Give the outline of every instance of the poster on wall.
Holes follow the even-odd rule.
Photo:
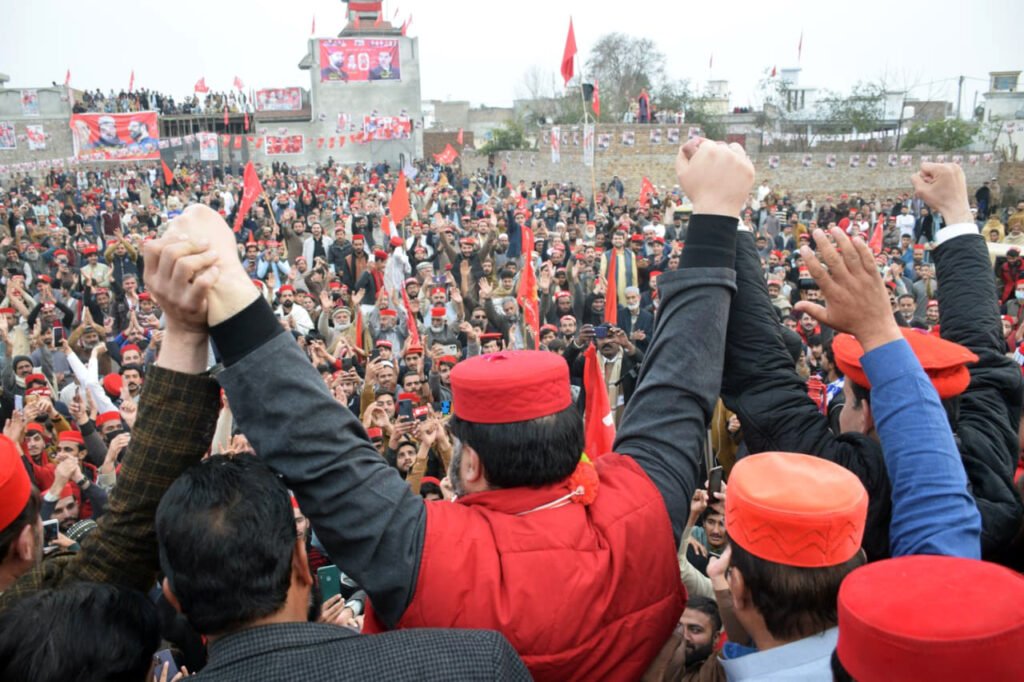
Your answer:
[[[87,158],[91,160],[134,160],[159,159],[159,130],[156,111],[121,114],[72,114],[70,124],[76,158]]]
[[[610,147],[611,141],[611,135],[608,133],[602,133],[597,136],[597,149],[604,151]]]
[[[43,125],[25,125],[29,151],[40,151],[46,149],[46,137]]]
[[[268,136],[265,141],[265,153],[269,156],[280,155],[301,154],[304,150],[304,137],[301,135],[293,135],[289,136]]]
[[[673,144],[678,144],[680,139],[680,130],[677,128],[668,128],[667,131],[666,136],[668,143]]]
[[[385,141],[392,140],[407,139],[411,138],[412,126],[411,119],[404,117],[383,116],[368,115],[363,118],[364,140]]]
[[[40,116],[39,108],[38,90],[34,89],[23,89],[21,92],[21,100],[22,112],[24,116]]]
[[[292,88],[273,88],[256,90],[256,108],[257,112],[272,111],[299,111],[302,107],[301,88],[294,87]]]
[[[199,155],[200,161],[217,161],[219,157],[218,146],[218,138],[216,133],[210,132],[200,132],[195,134],[199,145]]]
[[[15,127],[13,123],[6,121],[0,121],[0,150],[14,150],[17,146],[16,142]]]
[[[400,68],[399,45],[398,39],[328,39],[319,41],[320,65],[320,82],[391,81],[401,81]]]

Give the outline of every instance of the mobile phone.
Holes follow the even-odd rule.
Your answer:
[[[442,401],[440,404],[440,411],[442,415],[446,416],[450,415],[451,411],[451,401]]]
[[[59,521],[56,519],[51,519],[43,522],[44,540],[44,546],[50,545],[57,539],[59,531]]]
[[[709,471],[708,482],[709,503],[717,501],[713,496],[713,494],[721,492],[721,486],[723,478],[723,468],[720,466],[716,466]]]
[[[398,400],[398,405],[397,414],[400,421],[405,420],[411,420],[413,417],[413,408],[412,401],[407,399]]]
[[[329,599],[340,594],[341,586],[341,575],[340,570],[336,565],[323,566],[317,570],[317,575],[320,588],[322,601],[326,602]]]
[[[429,407],[424,405],[413,408],[412,413],[413,418],[417,420],[422,422],[426,420],[429,415]]]
[[[14,395],[15,411],[22,411],[24,408],[24,399],[22,395]]]
[[[55,346],[59,346],[66,338],[64,327],[57,327],[53,327],[52,330],[53,342]]]
[[[458,357],[459,351],[457,345],[453,344],[450,344],[445,346],[444,350],[445,354]]]
[[[178,666],[170,649],[165,649],[156,652],[153,656],[153,672],[154,680],[159,680],[163,670],[164,665],[168,664],[168,670],[170,675],[174,675],[178,670]]]
[[[609,331],[609,326],[602,324],[594,327],[594,334],[595,338],[600,339],[607,338]]]

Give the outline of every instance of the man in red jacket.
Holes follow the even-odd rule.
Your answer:
[[[753,167],[741,148],[694,140],[679,152],[676,171],[695,207],[680,270],[661,276],[659,317],[633,397],[624,413],[613,453],[583,459],[583,424],[572,402],[565,361],[553,354],[508,351],[466,361],[453,372],[453,435],[459,440],[448,475],[459,496],[455,503],[424,503],[372,447],[359,421],[334,399],[292,338],[283,332],[238,261],[232,232],[219,217],[203,207],[193,207],[172,224],[167,237],[147,247],[148,260],[183,234],[208,239],[218,254],[218,280],[207,299],[209,329],[225,366],[217,378],[228,394],[236,420],[261,457],[292,489],[326,550],[340,567],[365,588],[373,604],[366,631],[412,627],[484,628],[500,631],[512,642],[536,679],[638,679],[675,626],[685,605],[675,555],[696,484],[706,427],[719,392],[727,312],[734,289],[737,217],[753,182]]]

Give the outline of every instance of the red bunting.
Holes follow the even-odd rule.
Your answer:
[[[241,149],[242,145],[242,136],[235,136],[234,139],[234,148],[237,149]]]
[[[566,85],[574,77],[574,58],[577,52],[572,19],[570,18],[569,28],[565,46],[561,63],[561,72]]]
[[[585,452],[591,460],[614,450],[615,428],[606,386],[597,356],[596,348],[592,343],[585,352],[584,387],[586,397],[585,404]]]
[[[243,120],[245,133],[249,131],[249,119],[247,111],[245,112],[244,113],[244,118]]]
[[[319,148],[323,148],[324,144],[324,138],[320,137],[317,142],[317,146],[319,150]]]
[[[254,167],[251,160],[245,166],[243,178],[243,194],[234,225],[234,232],[239,233],[245,216],[249,211],[257,199],[264,192]]]
[[[334,148],[335,144],[335,139],[334,137],[330,137],[329,139],[328,137],[328,147],[332,149]]]
[[[464,132],[462,128],[461,127],[458,131],[457,138],[457,144],[461,146],[464,144]]]
[[[339,147],[343,147],[347,139],[343,136],[339,136],[338,139],[338,145]]]
[[[229,111],[227,106],[225,106],[223,112],[223,123],[226,128],[229,124]]]
[[[257,137],[255,140],[255,146],[258,148],[263,146],[264,138],[262,137]]]
[[[244,90],[244,85],[241,79],[237,76],[235,76],[234,79],[233,84],[236,89],[241,90],[239,91]]]

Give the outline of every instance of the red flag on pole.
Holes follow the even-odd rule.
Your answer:
[[[617,325],[618,303],[617,291],[618,277],[617,271],[618,261],[618,255],[616,250],[612,249],[609,253],[609,261],[606,273],[607,282],[604,314],[603,321],[611,325]]]
[[[801,31],[801,32],[798,45],[798,63],[800,62],[802,55],[802,47],[803,31]]]
[[[771,71],[771,77],[774,78],[775,78],[777,73],[776,66],[773,66],[772,70]]]
[[[70,69],[67,69],[66,74],[66,76],[64,84],[65,86],[69,86],[71,81],[71,74]]]
[[[593,100],[592,104],[594,115],[599,118],[600,114],[600,100],[598,80],[595,77],[593,85]]]
[[[209,89],[205,82],[205,77],[201,77],[196,83],[194,87],[194,92],[204,94],[209,92]]]
[[[524,263],[517,293],[517,300],[523,311],[523,319],[527,326],[532,330],[533,338],[535,345],[539,340],[539,310],[537,294],[537,282],[534,270],[533,258],[534,240],[533,230],[525,226],[522,230],[522,252]]]
[[[403,171],[399,171],[399,175],[394,192],[392,194],[389,204],[390,217],[393,223],[397,226],[409,215],[410,211],[409,195],[405,176]]]
[[[241,79],[237,76],[235,76],[234,79],[233,84],[236,89],[241,90],[239,91],[244,90],[244,85]]]
[[[134,86],[134,71],[132,68],[130,75],[129,86],[128,91],[130,94],[133,90]]]
[[[226,128],[229,124],[229,111],[227,106],[225,106],[223,112],[224,116],[223,119],[224,125]]]
[[[243,178],[243,193],[233,229],[235,233],[239,233],[245,216],[249,211],[259,196],[264,192],[251,160],[245,166]]]
[[[382,20],[382,15],[379,11],[378,14],[374,24],[375,27],[379,28],[382,24],[383,18]]]
[[[458,131],[457,140],[457,144],[461,146],[462,145],[464,144],[464,132],[462,128],[461,127]]]
[[[245,111],[243,120],[245,133],[249,131],[249,119],[247,111]]]
[[[874,255],[878,255],[882,252],[885,215],[880,215],[873,232],[870,238],[869,245]]]
[[[585,396],[585,452],[591,460],[602,455],[613,451],[615,435],[615,427],[605,382],[596,353],[596,348],[592,343],[585,352],[584,382]]]
[[[239,135],[234,137],[234,148],[237,149],[241,149],[242,143],[242,136]]]
[[[358,13],[357,11],[352,22],[353,28],[358,29],[360,28],[360,17]]]
[[[448,165],[454,162],[459,155],[456,149],[447,143],[445,149],[439,154],[433,155],[435,162],[445,165]]]
[[[312,18],[311,35],[315,35],[316,31],[316,26],[315,13]]]
[[[382,215],[381,218],[381,229],[384,234],[390,239],[392,233],[390,221],[388,215]]]
[[[410,345],[415,346],[420,346],[420,337],[418,327],[415,316],[412,311],[410,301],[405,287],[401,287],[401,294],[407,318],[407,328],[409,333]]]
[[[161,163],[165,185],[169,187],[169,186],[173,184],[173,173],[165,161],[161,159]]]
[[[354,332],[356,339],[356,343],[359,350],[365,350],[364,343],[364,336],[363,317],[360,309],[357,305],[354,310],[355,320],[355,328]]]
[[[653,185],[645,175],[642,180],[641,187],[638,199],[642,206],[648,205],[651,195],[656,191]]]
[[[566,85],[574,77],[574,58],[577,52],[577,48],[575,40],[572,18],[570,16],[570,21],[568,33],[561,63],[561,73]]]

